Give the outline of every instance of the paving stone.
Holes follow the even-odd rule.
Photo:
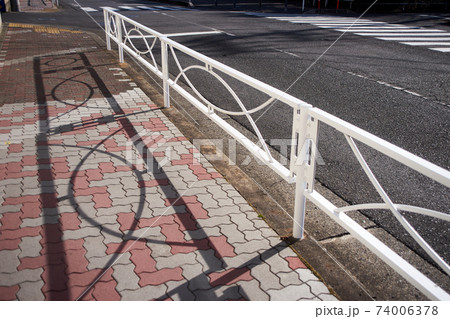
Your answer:
[[[270,289],[266,292],[270,295],[270,301],[294,301],[302,299],[308,299],[316,297],[310,292],[310,288],[306,284],[298,285],[291,285],[279,290]]]
[[[57,215],[46,215],[48,216],[43,216],[36,218],[27,218],[23,219],[23,221],[20,227],[22,228],[27,227],[34,227],[41,226],[45,224],[58,224],[59,222],[59,216]]]
[[[149,285],[136,290],[123,290],[119,292],[122,297],[121,300],[126,301],[147,301],[152,300],[159,299],[165,295],[167,290],[167,286],[163,284],[158,286],[153,286]]]
[[[158,225],[153,227],[145,227],[137,230],[125,232],[126,233],[122,236],[125,241],[130,240],[143,239],[159,237],[161,234],[161,229]]]
[[[210,289],[211,287],[209,282],[209,278],[203,273],[202,268],[204,267],[198,263],[194,264],[185,264],[180,266],[183,270],[182,274],[184,278],[188,281],[188,287],[190,291],[201,289]]]
[[[236,254],[256,252],[262,250],[266,250],[269,245],[268,241],[265,239],[262,239],[258,240],[254,240],[243,243],[236,243],[234,244],[235,248],[235,252]]]
[[[41,280],[41,274],[43,273],[43,269],[42,268],[38,268],[36,269],[25,269],[20,271],[16,271],[12,273],[0,273],[0,286],[11,286],[25,282],[29,281],[31,282],[35,282]]]
[[[240,231],[251,230],[249,231],[255,230],[255,226],[254,226],[253,222],[248,219],[245,214],[239,213],[241,214],[234,214],[234,213],[229,215],[233,223],[237,225],[237,226]]]
[[[223,266],[222,261],[215,256],[215,251],[211,249],[209,250],[199,250],[195,251],[197,261],[203,266],[203,273],[206,274],[219,271],[223,269]]]
[[[317,277],[312,273],[310,269],[304,269],[300,268],[295,270],[299,275],[301,280],[304,282],[315,281],[317,281]]]
[[[100,229],[97,227],[87,227],[77,230],[67,230],[63,231],[63,240],[78,239],[90,237],[96,237],[100,236]]]
[[[129,252],[125,252],[127,253],[119,254],[115,253],[108,255],[100,257],[92,257],[88,259],[89,263],[87,268],[89,269],[87,270],[100,269],[104,269],[113,265],[126,265],[131,264],[130,258],[131,254]]]
[[[184,238],[186,241],[193,240],[197,240],[202,239],[213,236],[214,237],[221,236],[222,234],[219,227],[204,227],[199,229],[195,230],[184,231]]]
[[[17,267],[19,266],[20,262],[19,258],[18,257],[21,252],[19,249],[15,249],[17,250],[1,250],[0,253],[0,273],[13,273],[17,271]]]
[[[298,284],[302,283],[302,282],[299,277],[298,273],[291,271],[289,272],[280,272],[275,274],[280,278],[280,282],[283,286],[287,286],[293,284]]]
[[[258,252],[253,252],[255,253],[245,253],[239,254],[233,257],[222,257],[223,262],[230,268],[240,268],[248,266],[250,268],[251,265],[257,265],[261,263],[262,262],[260,258],[260,256]]]
[[[17,293],[17,298],[22,301],[44,301],[45,297],[41,290],[44,284],[44,282],[40,280],[41,281],[31,282],[24,282],[20,284],[20,288],[18,292]]]
[[[190,252],[192,253],[186,253],[188,254],[181,253],[167,257],[160,257],[156,259],[156,268],[159,270],[165,268],[174,268],[182,265],[189,264],[195,264],[197,263],[196,256],[194,252]]]
[[[85,237],[83,245],[86,250],[85,258],[89,260],[92,257],[99,257],[106,256],[106,251],[107,247],[106,246],[103,242],[104,237],[102,236],[98,236],[94,237]]]
[[[243,243],[247,242],[246,238],[245,238],[243,233],[236,228],[238,227],[234,224],[228,224],[226,225],[219,225],[221,233],[227,237],[227,242],[231,244],[238,243]]]
[[[280,279],[273,273],[270,270],[270,269],[269,265],[263,262],[262,262],[257,265],[252,267],[250,271],[252,276],[259,281],[260,285],[261,288],[265,291],[269,290],[270,289],[280,289],[284,287],[280,284]]]
[[[232,285],[228,286],[218,286],[214,288],[207,290],[197,290],[192,292],[196,297],[196,301],[217,301],[234,300],[238,300],[242,298],[242,296],[239,291],[239,287],[236,285]]]
[[[200,219],[196,220],[197,223],[200,228],[208,227],[212,227],[221,225],[232,224],[231,220],[229,216],[216,216],[206,219]]]
[[[134,271],[135,267],[133,263],[125,265],[116,264],[112,266],[114,271],[112,275],[116,280],[117,284],[116,289],[119,293],[124,290],[135,290],[140,288],[139,283],[139,278]]]
[[[165,283],[164,283],[167,287],[167,296],[171,298],[172,300],[177,301],[195,301],[195,296],[187,287],[190,282],[186,280],[182,280],[184,281],[169,281]]]
[[[270,249],[262,252],[261,253],[261,259],[270,266],[271,270],[273,273],[277,274],[281,272],[291,272],[291,269],[287,261],[279,255],[277,250],[273,248]]]
[[[311,289],[311,292],[315,295],[317,296],[321,294],[329,294],[330,292],[323,282],[322,282],[318,280],[315,281],[311,280],[306,283]]]
[[[223,190],[220,185],[215,185],[213,186],[207,186],[208,192],[212,194],[213,198],[217,200],[220,199],[227,199],[228,197],[227,193],[223,191]]]
[[[32,257],[36,257],[40,255],[40,252],[42,248],[40,241],[43,238],[40,236],[37,236],[33,237],[24,237],[21,239],[21,243],[19,246],[21,251],[19,255],[19,258]]]
[[[155,259],[159,257],[167,257],[172,256],[171,250],[171,246],[165,243],[165,237],[161,234],[159,238],[160,242],[155,242],[151,241],[151,240],[147,241],[147,245],[151,250],[151,256]]]
[[[339,299],[337,299],[334,295],[328,294],[321,294],[317,296],[319,297],[318,298],[323,301],[339,301]]]
[[[241,294],[245,299],[252,301],[269,301],[269,295],[262,290],[259,285],[258,281],[254,280],[250,281],[242,281],[238,283],[240,295]]]

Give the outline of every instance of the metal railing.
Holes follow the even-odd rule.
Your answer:
[[[356,141],[363,144],[424,175],[448,188],[450,184],[450,172],[408,152],[324,111],[195,51],[172,40],[168,36],[151,29],[109,9],[104,9],[104,13],[107,48],[111,51],[111,40],[118,44],[120,62],[124,62],[124,52],[128,53],[159,77],[163,81],[164,107],[170,107],[170,90],[174,90],[239,142],[258,159],[290,183],[296,183],[293,235],[296,238],[303,238],[306,201],[308,199],[356,238],[429,298],[433,300],[450,300],[450,295],[379,240],[345,214],[350,211],[378,209],[389,210],[411,236],[443,271],[450,276],[450,267],[427,243],[399,212],[408,212],[428,216],[449,222],[450,215],[420,207],[396,204],[391,199],[378,181],[358,148]],[[316,148],[319,122],[331,127],[344,135],[356,158],[377,192],[384,202],[341,207],[334,205],[314,188]],[[293,111],[292,142],[290,164],[289,169],[273,158],[263,137],[251,115],[268,107],[276,101],[283,103],[291,107]],[[213,77],[226,89],[239,107],[240,111],[230,111],[219,107],[205,97],[189,78],[188,73],[194,70],[204,72]],[[247,86],[265,96],[265,101],[249,110],[225,78]],[[258,142],[254,143],[220,117],[220,113],[232,116],[245,116],[257,136]],[[182,54],[197,63],[183,67],[178,55]],[[170,66],[177,69],[168,71]],[[140,46],[135,41],[141,41]]]

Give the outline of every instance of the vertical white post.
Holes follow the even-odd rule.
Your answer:
[[[107,50],[111,50],[111,46],[110,31],[110,27],[109,20],[110,22],[109,13],[104,9],[103,8],[104,16],[104,21],[106,38]]]
[[[115,17],[115,21],[117,34],[118,45],[119,55],[119,59],[120,63],[124,63],[124,58],[122,32],[122,26],[120,18],[117,14]]]
[[[169,109],[170,105],[170,98],[169,85],[168,80],[169,80],[168,59],[168,48],[167,43],[166,43],[164,38],[160,38],[161,44],[161,59],[162,69],[163,89],[164,107]]]
[[[297,239],[302,239],[304,236],[304,225],[306,209],[306,200],[305,193],[312,182],[313,181],[308,181],[308,177],[307,170],[311,144],[308,138],[308,126],[309,116],[306,108],[297,107],[294,111],[293,135],[296,140],[296,144],[292,152],[292,154],[296,153],[295,156],[291,156],[291,161],[295,161],[293,165],[296,176],[295,202],[294,211],[293,237]]]

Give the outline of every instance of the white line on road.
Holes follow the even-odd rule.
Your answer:
[[[429,37],[422,38],[424,37],[376,37],[377,39],[391,41],[425,41],[423,40],[430,41],[450,41],[450,37],[437,37],[433,38]],[[428,42],[431,43],[435,43],[433,42]]]
[[[96,12],[99,10],[89,7],[80,7],[81,9],[87,12]]]
[[[450,46],[450,41],[448,42],[400,42],[400,43],[413,46]]]
[[[141,9],[134,8],[136,7],[124,6],[118,6],[119,8],[132,11],[138,11]]]
[[[359,32],[354,34],[364,36],[374,36],[378,37],[387,36],[391,37],[398,36],[402,36],[406,37],[413,36],[419,36],[424,37],[428,36],[437,37],[439,40],[439,37],[444,36],[450,36],[450,33],[445,32],[439,33],[412,33],[406,34],[402,32],[403,33],[383,33],[385,32],[379,33],[361,33]]]
[[[119,9],[113,7],[103,6],[99,8],[104,9],[105,8],[110,10],[113,11],[119,11]]]
[[[432,50],[443,52],[450,52],[450,48],[429,48]]]

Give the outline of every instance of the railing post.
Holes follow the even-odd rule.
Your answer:
[[[161,57],[162,71],[163,89],[164,107],[169,109],[170,105],[170,98],[169,85],[168,80],[169,80],[168,59],[168,48],[167,43],[166,43],[164,38],[160,38],[161,44]]]
[[[104,18],[105,30],[106,38],[107,50],[111,50],[111,46],[110,31],[110,27],[109,20],[110,22],[109,13],[104,9],[103,8]]]
[[[309,138],[308,125],[309,127],[310,117],[306,108],[297,107],[294,111],[293,126],[293,138],[296,142],[292,148],[291,161],[295,161],[291,165],[296,175],[295,203],[294,207],[293,230],[292,238],[299,239],[304,239],[304,226],[306,210],[306,199],[305,192],[312,187],[313,180],[310,180],[314,174],[309,174],[308,169],[313,169],[313,163],[307,163],[310,161],[311,147],[313,147]]]
[[[124,63],[124,53],[123,46],[122,31],[122,27],[120,18],[117,14],[115,17],[116,30],[117,34],[118,45],[119,55],[119,59],[120,63]]]

